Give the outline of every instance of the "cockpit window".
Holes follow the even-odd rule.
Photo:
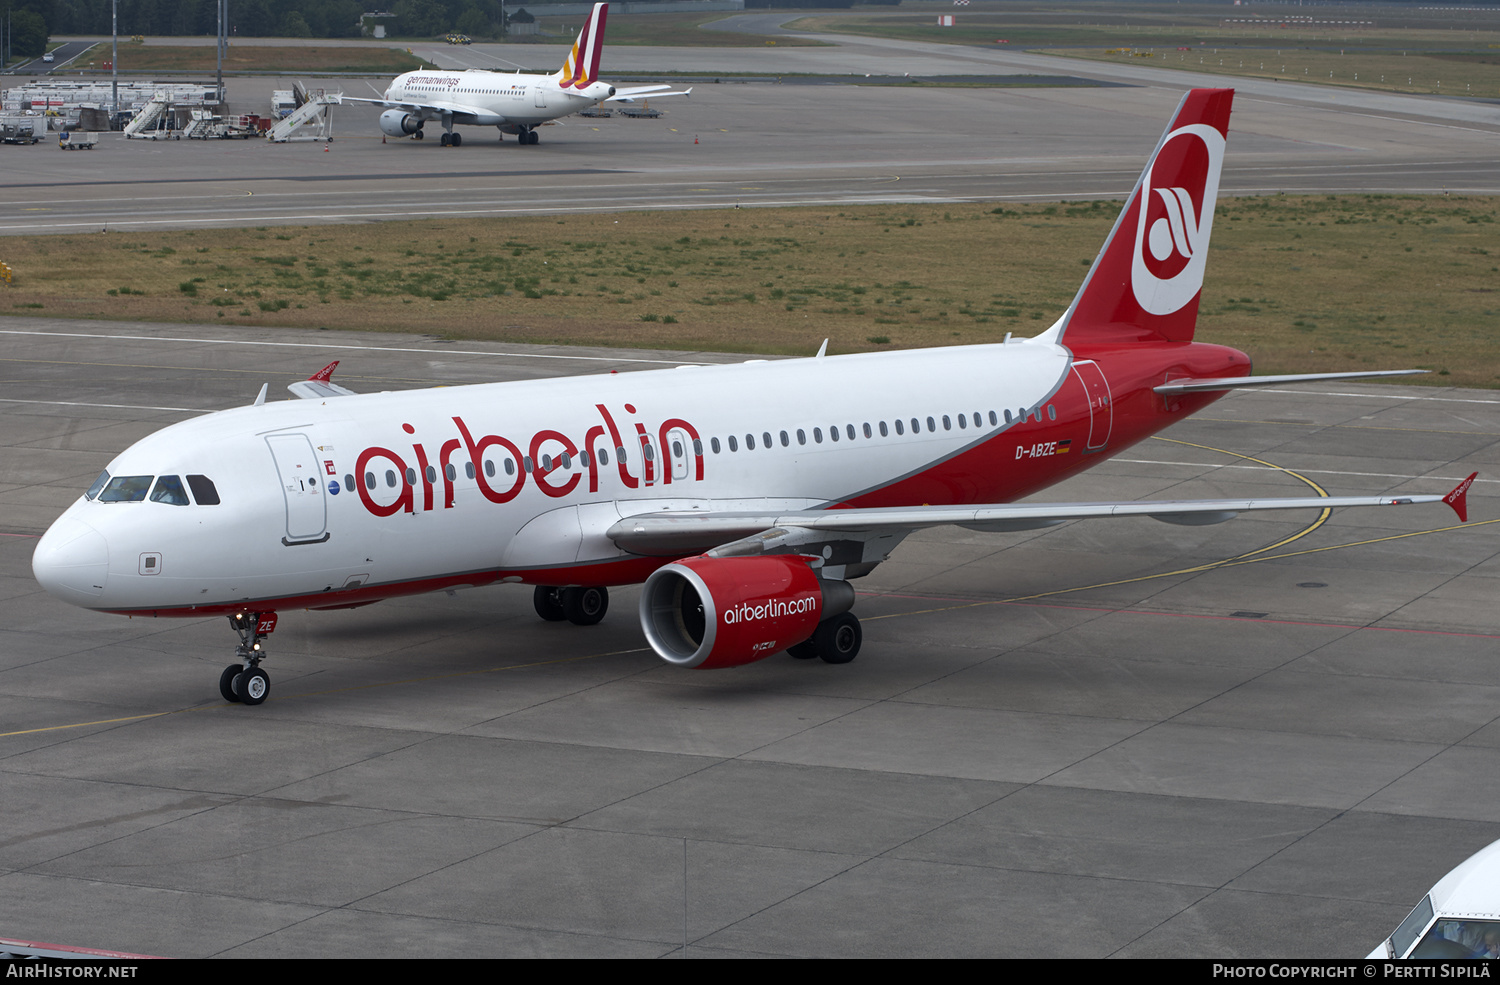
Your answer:
[[[150,501],[164,503],[171,505],[190,505],[186,492],[179,477],[175,475],[163,475],[157,479],[150,496]]]
[[[86,499],[92,501],[106,485],[110,477],[107,470],[101,473],[84,495]]]
[[[1434,911],[1430,896],[1425,896],[1392,935],[1391,942],[1396,957],[1403,957],[1433,917]]]
[[[109,480],[98,497],[99,502],[139,502],[144,500],[154,477],[146,474],[146,476],[117,476]]]
[[[1500,921],[1444,919],[1440,918],[1408,957],[1415,958],[1453,958],[1492,959],[1500,957]]]
[[[196,503],[200,506],[220,505],[220,497],[212,480],[203,475],[188,474],[186,478]]]

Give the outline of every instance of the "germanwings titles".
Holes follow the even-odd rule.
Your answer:
[[[334,364],[289,388],[299,399],[225,410],[168,427],[126,449],[44,535],[33,554],[33,573],[49,593],[85,608],[141,616],[228,616],[240,642],[219,683],[224,699],[258,705],[269,691],[264,642],[286,610],[350,608],[397,596],[506,582],[530,585],[539,616],[588,626],[605,617],[609,587],[643,582],[638,618],[653,650],[674,666],[712,668],[748,664],[780,651],[842,664],[858,655],[862,635],[851,581],[871,572],[914,530],[946,523],[990,531],[1031,530],[1077,519],[1140,515],[1180,524],[1215,523],[1252,510],[1447,503],[1464,520],[1469,479],[1446,495],[1019,504],[1015,502],[1117,454],[1239,387],[1383,374],[1329,374],[1251,378],[1247,355],[1193,339],[1233,92],[1196,89],[1184,97],[1070,307],[1039,337],[1000,344],[847,355],[359,395],[333,382]]]

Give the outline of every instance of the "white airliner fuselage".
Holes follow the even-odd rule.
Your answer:
[[[436,121],[445,129],[439,140],[443,146],[461,146],[462,136],[453,132],[454,125],[496,126],[502,133],[515,134],[523,145],[538,143],[537,126],[605,102],[628,103],[647,96],[690,95],[691,89],[676,93],[666,84],[639,86],[621,91],[598,80],[608,9],[607,2],[595,4],[559,71],[549,74],[505,73],[474,69],[464,71],[420,70],[398,76],[379,100],[343,96],[345,101],[371,103],[385,108],[378,123],[387,136],[424,138],[424,123]]]
[[[616,88],[600,81],[577,87],[561,86],[559,76],[469,70],[460,73],[430,70],[407,73],[396,78],[385,92],[385,103],[394,106],[380,117],[382,130],[391,136],[416,135],[427,118],[442,122],[497,127],[508,133],[526,132],[534,127],[598,104],[615,95]]]
[[[109,464],[110,477],[201,475],[211,479],[222,501],[215,506],[82,499],[63,515],[46,548],[64,531],[76,531],[66,565],[39,568],[49,588],[73,602],[108,611],[212,614],[270,603],[317,607],[507,578],[534,584],[623,584],[636,582],[668,559],[644,558],[621,550],[607,533],[623,516],[667,510],[778,513],[844,504],[903,505],[903,498],[878,491],[921,473],[928,503],[1001,502],[1048,484],[1088,463],[1088,409],[1066,350],[1053,344],[1017,344],[841,356],[277,402],[228,410],[168,427],[136,444]],[[1059,417],[1074,426],[1078,448],[1022,458]],[[959,454],[981,448],[988,460],[1001,433],[1015,438],[999,455],[1006,467],[987,474]],[[158,558],[145,576],[141,558]]]

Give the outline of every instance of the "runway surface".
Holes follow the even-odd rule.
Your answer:
[[[1247,518],[1202,529],[1123,519],[1010,536],[945,529],[915,536],[859,587],[865,650],[846,667],[775,657],[733,672],[677,672],[645,650],[631,589],[615,591],[607,621],[587,629],[538,621],[525,588],[503,587],[395,601],[348,612],[286,612],[269,644],[273,697],[258,709],[223,704],[215,687],[233,640],[222,620],[133,620],[78,611],[41,593],[28,572],[35,537],[125,444],[192,413],[240,404],[339,358],[341,380],[359,391],[647,368],[716,355],[510,347],[415,337],[13,319],[0,320],[5,428],[0,491],[0,906],[7,936],[176,956],[592,955],[1005,956],[1360,956],[1375,946],[1440,874],[1500,834],[1500,796],[1489,781],[1500,739],[1497,477],[1500,395],[1490,392],[1347,384],[1238,395],[1047,495],[1056,500],[1261,494],[1442,492],[1478,468],[1467,527],[1441,506]]]
[[[1236,85],[1238,93],[1222,188],[1228,194],[1355,192],[1384,193],[1500,193],[1500,106],[1218,77],[977,48],[832,37],[838,47],[765,49],[607,48],[604,75],[686,70],[721,77],[744,72],[947,75],[1036,73],[1098,79],[1108,87],[972,88],[693,82],[693,97],[659,100],[660,120],[570,118],[541,130],[542,144],[524,148],[486,128],[462,127],[463,147],[439,147],[434,123],[425,141],[382,137],[374,107],[352,104],[335,108],[334,143],[130,141],[111,134],[91,153],[57,155],[46,146],[2,148],[8,181],[0,188],[0,205],[11,217],[0,230],[13,235],[464,216],[791,205],[1124,197],[1184,89],[1195,84]],[[564,52],[544,47],[436,45],[418,52],[446,66],[504,68],[522,55],[531,69],[550,70]],[[267,113],[272,89],[289,87],[292,79],[254,78],[229,83],[232,111]],[[370,98],[376,80],[315,80],[313,84]]]
[[[539,622],[525,588],[501,587],[401,600],[345,612],[286,612],[269,644],[272,698],[258,709],[223,704],[215,686],[234,639],[222,621],[128,619],[86,613],[45,596],[29,573],[35,540],[120,449],[174,420],[245,403],[340,358],[340,382],[362,391],[645,369],[741,356],[491,345],[409,336],[31,319],[6,315],[0,338],[0,936],[175,956],[1361,956],[1377,944],[1442,873],[1500,835],[1500,797],[1491,781],[1500,739],[1500,612],[1497,608],[1500,393],[1428,387],[1333,385],[1240,394],[1045,495],[1056,500],[1445,491],[1478,469],[1465,527],[1442,506],[1246,518],[1198,529],[1133,518],[1003,536],[944,528],[910,537],[858,590],[866,643],[858,660],[841,668],[777,656],[734,672],[676,672],[646,650],[630,588],[613,592],[610,617],[590,629]],[[468,130],[463,148],[379,139],[370,109],[339,108],[334,145],[107,141],[93,155],[4,146],[3,233],[24,234],[561,211],[1125,195],[1190,76],[970,49],[845,39],[837,49],[607,49],[606,71],[794,71],[814,57],[830,72],[1095,74],[1111,88],[1001,89],[705,84],[658,121],[567,121],[527,149]],[[1239,91],[1224,180],[1226,191],[1498,191],[1493,106],[1246,82]],[[291,80],[233,80],[230,97],[252,112]],[[477,45],[443,57],[504,57]]]

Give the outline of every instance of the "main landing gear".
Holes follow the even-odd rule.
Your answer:
[[[463,136],[459,133],[452,133],[446,132],[440,135],[440,146],[448,146],[457,147],[461,146]]]
[[[595,625],[603,619],[608,609],[608,590],[603,587],[577,587],[561,588],[549,586],[537,586],[534,591],[534,606],[538,616],[547,621],[568,621],[581,626]]]
[[[788,648],[787,652],[796,659],[805,659],[821,658],[825,663],[842,664],[850,662],[858,655],[862,641],[862,630],[858,618],[851,612],[845,612],[820,623],[812,638]]]
[[[276,628],[277,616],[275,612],[248,612],[229,616],[232,627],[240,637],[241,642],[236,649],[236,656],[241,662],[227,666],[221,675],[219,684],[221,695],[227,702],[258,705],[266,699],[269,689],[269,675],[258,666],[267,655],[260,642]]]

